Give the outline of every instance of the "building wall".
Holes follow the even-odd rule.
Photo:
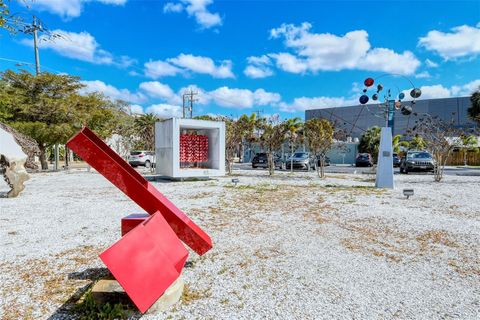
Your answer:
[[[400,109],[395,111],[393,135],[404,134],[415,125],[415,121],[419,119],[426,114],[437,116],[446,121],[453,121],[456,126],[464,128],[473,128],[477,125],[468,117],[467,109],[471,106],[470,97],[459,97],[455,98],[429,99],[421,100],[417,100],[413,106],[410,102],[404,102],[405,105],[411,105],[413,109],[413,113],[409,116],[405,116],[401,114]],[[360,105],[321,109],[305,110],[305,121],[314,118],[325,118],[336,123],[337,126],[344,129],[350,136],[359,138],[365,130],[373,126],[385,126],[385,117],[384,108],[380,108],[378,104],[369,104],[365,105]]]

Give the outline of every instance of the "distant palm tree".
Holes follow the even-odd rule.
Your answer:
[[[147,113],[149,114],[144,114],[139,116],[135,118],[134,123],[135,130],[138,135],[140,139],[140,145],[137,147],[147,150],[154,150],[155,144],[155,123],[162,119],[151,113]]]
[[[470,108],[468,108],[468,113],[471,118],[479,123],[480,123],[480,88],[478,88],[476,92],[474,92],[470,98],[472,104]]]
[[[477,148],[478,142],[477,138],[473,135],[463,135],[459,138],[461,138],[461,145],[463,150],[464,160],[464,165],[467,166],[467,151],[470,150],[475,150],[473,149]]]
[[[291,150],[291,160],[290,158],[291,163],[290,164],[291,172],[293,172],[293,157],[294,149],[297,143],[300,138],[300,134],[301,130],[303,127],[303,123],[299,117],[294,117],[296,118],[287,119],[284,123],[284,124],[286,131],[287,138],[289,142]]]

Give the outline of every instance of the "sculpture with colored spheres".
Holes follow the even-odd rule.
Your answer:
[[[368,90],[377,82],[376,90],[370,98],[374,101],[378,101],[380,92],[384,91],[384,102],[378,104],[380,108],[385,108],[385,127],[381,129],[380,138],[380,142],[377,162],[376,179],[375,186],[378,188],[394,188],[393,161],[392,135],[394,128],[394,120],[395,110],[399,110],[402,115],[408,116],[412,114],[413,110],[412,106],[415,104],[415,100],[421,96],[421,90],[415,87],[411,81],[402,75],[394,75],[386,74],[374,79],[370,77],[364,80],[365,87],[362,91],[362,94],[359,99],[360,104],[365,105],[369,102]],[[392,99],[391,89],[384,90],[384,86],[377,81],[384,76],[391,76],[402,77],[408,81],[411,85],[410,95],[413,99],[410,105],[405,105],[402,101],[405,97],[405,93],[399,90],[396,99]]]

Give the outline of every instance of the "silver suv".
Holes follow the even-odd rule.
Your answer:
[[[434,172],[435,163],[430,153],[426,151],[408,151],[405,157],[403,157],[400,163],[400,173],[408,174],[408,172],[417,171],[429,171]]]
[[[149,168],[155,165],[155,153],[151,151],[139,150],[137,151],[131,151],[129,156],[128,159],[129,164],[133,167],[142,166]]]

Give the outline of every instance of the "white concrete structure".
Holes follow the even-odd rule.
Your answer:
[[[204,177],[225,176],[225,123],[218,121],[210,121],[189,119],[177,118],[172,118],[155,124],[155,142],[156,164],[156,173],[160,175],[175,178]],[[194,130],[199,134],[208,135],[208,160],[202,168],[181,168],[180,161],[180,133],[189,130]]]
[[[7,194],[7,197],[16,197],[24,188],[24,182],[30,178],[24,166],[27,159],[27,156],[15,140],[12,134],[0,128],[0,170],[3,174],[5,180],[11,189]]]
[[[381,134],[377,165],[376,176],[376,188],[388,188],[393,189],[394,187],[393,156],[392,135],[392,128],[387,127],[381,127]]]

